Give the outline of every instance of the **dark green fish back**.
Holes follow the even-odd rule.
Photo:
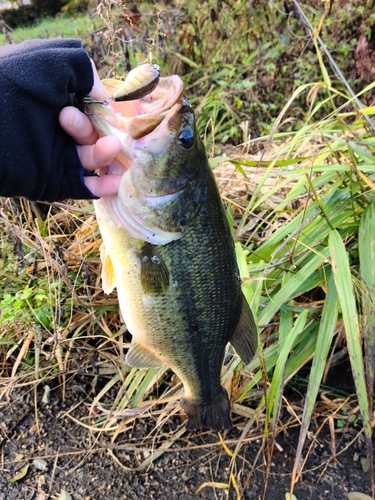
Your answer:
[[[155,248],[155,255],[162,260],[156,264],[160,270],[160,287],[155,282],[155,273],[150,273],[151,278],[149,288],[145,279],[144,292],[151,294],[150,289],[159,290],[168,282],[168,288],[156,297],[157,303],[155,310],[161,330],[153,336],[152,349],[161,359],[165,359],[184,383],[185,395],[181,403],[188,417],[187,428],[207,427],[216,430],[229,429],[231,425],[228,397],[220,382],[221,372],[226,345],[234,337],[243,307],[243,299],[232,237],[214,178],[204,153],[199,168],[200,198],[197,214],[185,231],[183,237],[164,246],[153,247],[146,243],[143,252],[147,259],[141,273],[149,273],[150,248]],[[245,359],[253,356],[256,346],[256,328],[249,308],[245,302],[245,321],[237,335],[237,345],[244,346]],[[166,279],[164,266],[169,271]]]
[[[218,431],[231,427],[230,410],[227,392],[221,385],[221,371],[227,343],[231,342],[245,363],[249,362],[256,349],[256,327],[249,307],[242,294],[233,241],[215,180],[209,165],[204,147],[197,134],[194,113],[188,101],[182,97],[183,85],[177,76],[163,78],[152,95],[139,101],[135,107],[113,101],[110,107],[96,102],[88,105],[89,116],[100,135],[108,135],[120,131],[124,142],[116,160],[124,168],[118,196],[98,199],[94,203],[103,240],[101,249],[103,286],[108,294],[116,286],[123,317],[133,337],[125,362],[130,366],[145,368],[167,364],[183,382],[184,396],[180,403],[186,411],[188,428],[207,427]],[[154,72],[145,74],[142,68],[134,73],[140,77],[140,88],[135,81],[136,89],[145,90],[145,81],[154,82]],[[133,83],[129,80],[117,95],[118,82],[109,81],[107,87],[115,90],[113,96],[128,95]]]

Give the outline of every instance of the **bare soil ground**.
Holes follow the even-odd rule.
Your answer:
[[[94,435],[84,426],[87,421],[88,405],[94,396],[91,376],[80,375],[68,386],[66,398],[62,399],[59,386],[53,388],[49,405],[42,402],[43,388],[41,384],[36,392],[18,389],[0,403],[0,500],[42,500],[57,499],[62,491],[66,490],[74,500],[171,499],[187,500],[196,498],[215,499],[238,499],[235,488],[225,489],[219,487],[207,486],[196,492],[203,483],[228,483],[231,457],[224,451],[217,434],[212,432],[190,433],[184,432],[178,440],[146,469],[142,471],[126,470],[120,466],[120,462],[130,468],[136,468],[148,455],[153,443],[149,435],[153,423],[144,418],[130,430],[119,435],[113,444],[105,433]],[[327,422],[314,442],[301,479],[293,490],[297,500],[313,500],[317,499],[344,500],[350,491],[359,491],[371,496],[370,476],[361,468],[361,457],[365,456],[364,443],[357,429],[349,428],[336,430],[334,443]],[[290,490],[290,480],[298,438],[299,428],[288,428],[277,436],[267,488],[265,493],[266,466],[259,438],[245,445],[237,459],[234,476],[242,492],[241,498],[251,500],[285,500],[285,493]],[[159,432],[157,447],[185,424],[177,413]],[[233,451],[245,422],[241,422],[225,436],[229,448]],[[24,478],[13,482],[9,482],[27,464],[31,464]],[[38,457],[46,461],[47,470],[39,470],[31,462]],[[324,421],[317,416],[310,431],[314,432]]]

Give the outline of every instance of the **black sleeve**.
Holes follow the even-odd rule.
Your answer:
[[[75,98],[80,99],[89,93],[93,85],[93,73],[88,53],[83,48],[80,40],[66,39],[32,40],[16,45],[2,46],[0,52],[0,196],[12,197],[20,196],[33,200],[47,201],[51,202],[68,198],[80,199],[95,198],[85,186],[83,180],[84,171],[79,159],[75,142],[59,125],[58,116],[62,108],[73,103]]]

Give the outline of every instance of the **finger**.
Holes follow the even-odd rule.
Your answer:
[[[69,106],[62,109],[59,116],[59,121],[62,128],[79,144],[87,145],[95,143],[98,138],[98,134],[94,129],[88,117],[76,108],[71,106]]]
[[[101,138],[93,145],[78,146],[78,153],[82,166],[87,170],[91,171],[108,166],[112,161],[115,156],[121,149],[121,141],[115,136],[108,136]]]
[[[94,81],[93,87],[90,93],[90,96],[97,100],[104,100],[111,96],[110,95],[110,94],[105,88],[101,81],[96,69],[94,62],[91,60],[92,67],[93,71]]]
[[[117,195],[122,176],[118,175],[111,174],[107,175],[98,177],[99,176],[84,177],[84,181],[87,187],[96,197],[101,197],[112,196]]]

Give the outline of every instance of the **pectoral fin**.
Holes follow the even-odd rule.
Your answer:
[[[230,342],[242,360],[245,364],[249,363],[253,357],[257,348],[257,328],[250,308],[244,296],[242,296],[242,309],[240,318],[236,329],[230,341]]]
[[[102,288],[106,294],[110,294],[116,286],[115,276],[113,264],[103,242],[100,247],[100,254],[102,265],[102,271],[101,275],[102,279]]]
[[[129,366],[139,368],[156,368],[161,366],[164,363],[141,343],[136,341],[133,338],[133,340],[125,358],[125,363]]]
[[[169,272],[164,261],[160,255],[151,244],[145,244],[139,254],[139,257],[141,261],[141,282],[144,293],[150,295],[156,295],[165,292],[169,285]]]

